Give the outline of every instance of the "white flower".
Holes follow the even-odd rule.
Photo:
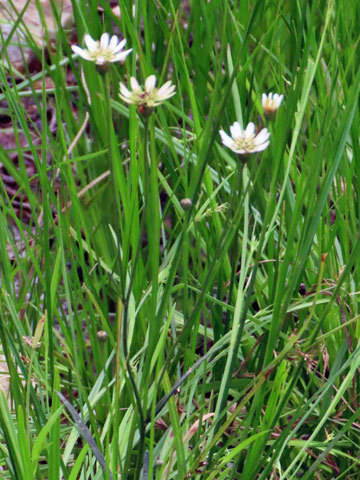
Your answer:
[[[222,130],[219,131],[222,141],[222,143],[236,153],[245,155],[248,154],[262,151],[266,149],[270,143],[269,139],[270,135],[269,131],[265,128],[260,131],[256,136],[255,133],[255,126],[252,122],[248,124],[244,131],[241,126],[237,121],[230,128],[231,137]]]
[[[275,94],[271,93],[270,92],[267,96],[264,92],[262,95],[262,105],[264,112],[265,115],[270,115],[276,112],[280,106],[281,103],[284,97],[284,95],[280,95],[276,93]]]
[[[134,104],[146,109],[151,109],[156,106],[157,106],[174,95],[176,86],[171,84],[171,81],[167,81],[162,87],[158,88],[155,87],[157,79],[155,75],[150,75],[145,82],[145,87],[143,90],[142,88],[134,77],[130,77],[130,84],[133,91],[129,91],[125,85],[120,82],[120,93],[119,95],[122,100],[129,104]]]
[[[76,53],[81,57],[86,60],[92,61],[101,66],[105,65],[111,62],[121,61],[125,60],[126,57],[133,49],[123,50],[126,43],[126,39],[119,41],[118,37],[114,35],[110,38],[109,33],[103,33],[101,36],[100,41],[95,41],[88,33],[84,37],[84,41],[87,48],[82,49],[78,46],[74,45],[71,47],[74,53]]]

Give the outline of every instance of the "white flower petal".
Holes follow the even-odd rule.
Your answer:
[[[165,94],[159,95],[157,92],[156,97],[157,101],[162,102],[170,98],[176,94],[176,91],[168,91]]]
[[[270,142],[271,141],[266,141],[268,142],[263,143],[252,150],[254,152],[259,152],[264,150],[269,146]]]
[[[226,134],[223,130],[219,131],[223,144],[228,147],[234,152],[238,154],[248,154],[261,151],[268,147],[270,134],[266,128],[262,129],[260,133],[255,137],[255,125],[251,121],[247,126],[245,130],[243,130],[238,122],[236,122],[230,127],[231,137]]]
[[[169,94],[171,96],[175,93],[173,93],[176,87],[175,85],[171,85],[171,81],[167,81],[157,92],[158,96],[161,97],[165,98],[169,98]]]
[[[219,133],[221,137],[222,143],[229,148],[231,148],[231,150],[234,146],[234,142],[232,138],[228,135],[227,135],[225,131],[221,130],[220,129]]]
[[[161,88],[157,89],[156,86],[156,75],[150,75],[146,80],[144,90],[139,84],[135,77],[130,78],[131,91],[128,90],[125,85],[120,82],[120,98],[129,103],[136,104],[145,108],[151,109],[160,104],[167,99],[175,95],[176,86],[171,84],[171,81],[167,81]],[[131,51],[131,49],[125,52],[122,52],[116,55],[117,59],[124,57]]]
[[[260,131],[260,132],[256,137],[256,143],[259,144],[266,142],[269,138],[270,136],[270,132],[265,128]]]
[[[129,104],[132,104],[137,103],[133,101],[133,99],[126,96],[124,96],[121,94],[119,94],[119,97],[125,102]]]
[[[98,42],[93,39],[89,34],[85,34],[84,39],[85,44],[87,48],[90,52],[92,52],[98,49]]]
[[[87,60],[89,60],[89,58],[90,56],[88,51],[83,49],[78,46],[74,45],[72,45],[71,48],[73,51],[73,52],[77,54],[81,57]]]
[[[125,85],[121,81],[119,84],[120,89],[120,93],[124,96],[129,97],[131,97],[131,93],[130,92]]]
[[[248,138],[254,135],[255,131],[255,126],[253,122],[250,122],[247,126],[244,132],[245,136]]]
[[[118,37],[112,34],[111,39],[109,33],[106,32],[101,35],[100,41],[95,41],[89,34],[85,34],[84,38],[84,42],[86,46],[86,49],[81,49],[78,47],[72,50],[83,58],[94,62],[98,65],[105,65],[105,64],[117,61],[123,61],[132,50],[122,51],[125,44],[126,44],[126,40],[119,41]]]
[[[274,95],[271,91],[268,95],[264,94],[262,94],[262,105],[265,115],[270,115],[274,113],[279,107],[282,101],[284,96],[276,93]]]
[[[156,83],[156,77],[155,75],[151,75],[146,79],[145,84],[145,91],[148,92],[152,91],[155,87]]]
[[[126,39],[124,39],[116,45],[115,46],[113,49],[113,52],[116,53],[120,52],[124,47],[126,43]]]
[[[275,96],[276,98],[276,102],[277,108],[279,107],[282,102],[282,101],[284,97],[284,95],[280,95],[276,94]]]
[[[133,49],[130,49],[123,52],[120,52],[114,55],[114,60],[111,61],[121,61],[125,60],[125,59],[132,50]]]
[[[165,99],[169,99],[170,98],[176,94],[175,87],[174,85],[174,89],[169,89],[166,95],[167,96],[163,95],[162,97],[165,101]]]
[[[100,47],[103,49],[105,49],[109,47],[109,43],[110,37],[109,33],[103,33],[100,38]]]
[[[113,35],[110,40],[108,47],[110,50],[115,51],[116,47],[118,44],[118,37],[115,35]]]
[[[158,90],[158,92],[160,95],[166,92],[167,90],[171,85],[171,81],[168,81],[162,85]]]
[[[242,127],[241,126],[239,122],[233,122],[235,123],[231,126],[230,127],[230,132],[233,139],[235,140],[238,138],[242,137],[243,133]]]
[[[130,80],[130,84],[133,91],[137,91],[141,90],[141,88],[135,77],[131,77]]]

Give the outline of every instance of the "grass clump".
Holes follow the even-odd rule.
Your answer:
[[[5,377],[9,380],[9,398],[0,397],[1,477],[20,480],[43,479],[297,479],[358,478],[359,429],[358,370],[360,362],[358,309],[359,271],[359,102],[360,74],[357,67],[357,22],[360,12],[357,2],[322,0],[293,2],[231,1],[95,2],[71,1],[75,26],[62,26],[56,5],[50,1],[57,26],[55,35],[45,34],[46,48],[31,41],[37,57],[36,72],[25,62],[21,79],[4,47],[0,66],[1,138],[10,132],[0,151],[2,166],[0,232],[0,335]],[[31,35],[21,15],[15,20],[13,34],[21,28],[30,43]],[[270,91],[284,96],[280,105],[265,97]],[[126,47],[111,39],[112,34],[127,40]]]

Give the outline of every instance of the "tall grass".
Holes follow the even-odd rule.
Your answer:
[[[93,64],[73,56],[68,33],[59,24],[54,46],[39,55],[42,73],[28,74],[19,82],[2,49],[0,95],[4,114],[11,118],[19,166],[6,148],[0,148],[0,161],[19,186],[17,195],[26,195],[32,211],[28,224],[21,220],[3,179],[1,183],[0,248],[1,274],[0,337],[10,376],[11,404],[0,396],[1,478],[22,479],[233,479],[358,478],[360,429],[358,372],[360,364],[358,308],[360,243],[359,116],[358,26],[360,7],[356,2],[322,0],[304,1],[148,1],[120,2],[121,18],[115,16],[107,1],[73,0],[75,27],[80,45],[86,32],[96,39],[104,32],[122,33],[133,52],[123,65],[113,64],[104,77]],[[177,94],[155,110],[148,121],[118,98],[120,80],[128,84],[131,74],[141,82],[155,72],[160,86],[169,78],[176,86]],[[243,160],[220,143],[219,128],[226,130],[236,120],[245,126],[252,121],[271,130],[270,148]],[[264,118],[260,94],[271,91],[286,95],[274,119]],[[30,94],[38,111],[39,122],[33,122],[22,99]],[[37,174],[28,178],[25,161],[31,155]],[[49,109],[56,117],[56,129],[48,126]],[[70,71],[76,80],[76,86],[67,84]]]

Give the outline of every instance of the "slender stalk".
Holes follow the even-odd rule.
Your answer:
[[[139,415],[139,432],[140,436],[139,445],[139,451],[137,460],[136,473],[135,477],[136,479],[140,478],[140,474],[143,463],[143,459],[145,451],[145,445],[146,425],[144,412],[138,388],[129,362],[128,339],[128,308],[130,295],[131,293],[132,282],[131,280],[124,304],[123,323],[123,348],[127,372],[132,386],[134,398],[136,403]],[[131,278],[134,279],[134,273]]]
[[[232,305],[232,299],[238,263],[237,245],[238,235],[239,230],[240,226],[238,226],[231,244],[229,252],[229,259],[231,267],[231,274],[229,290],[228,297],[228,304]],[[241,184],[242,180],[242,174],[244,166],[244,163],[240,160],[238,170],[238,174],[235,179],[234,191],[237,191],[237,195],[233,195],[231,201],[229,208],[229,212],[228,216],[229,224],[234,219],[235,215],[236,207],[236,203],[240,204],[243,201],[241,196],[242,192]],[[224,333],[227,333],[230,326],[230,313],[227,309],[226,316],[226,320],[224,328]]]
[[[146,429],[146,423],[144,410],[139,391],[129,362],[128,341],[128,309],[130,296],[132,289],[132,285],[135,277],[135,273],[140,253],[140,248],[142,240],[142,235],[143,227],[146,222],[146,218],[148,214],[148,209],[150,194],[150,185],[148,143],[149,127],[147,117],[144,120],[144,193],[145,207],[141,223],[139,239],[130,281],[128,287],[124,303],[123,322],[123,348],[125,359],[125,363],[130,381],[132,386],[134,398],[136,403],[139,415],[139,450],[137,460],[135,479],[140,478],[140,475],[143,464],[145,451]],[[144,403],[146,406],[146,398]]]
[[[118,440],[118,434],[120,418],[120,412],[118,407],[119,403],[120,368],[120,349],[123,305],[120,299],[119,299],[117,311],[117,320],[116,325],[117,329],[116,346],[115,377],[116,375],[115,390],[115,400],[114,404],[115,408],[114,419],[114,428],[113,443],[115,446],[113,454],[113,463],[115,467],[115,472],[119,463]],[[111,93],[110,74],[108,70],[103,71],[105,72],[100,72],[105,77],[105,105],[106,111],[105,113],[108,126],[107,130],[108,134],[108,149],[109,167],[112,171],[113,184],[115,199],[117,198],[115,173],[112,167],[113,162],[112,147],[112,136],[113,122],[111,104]]]

